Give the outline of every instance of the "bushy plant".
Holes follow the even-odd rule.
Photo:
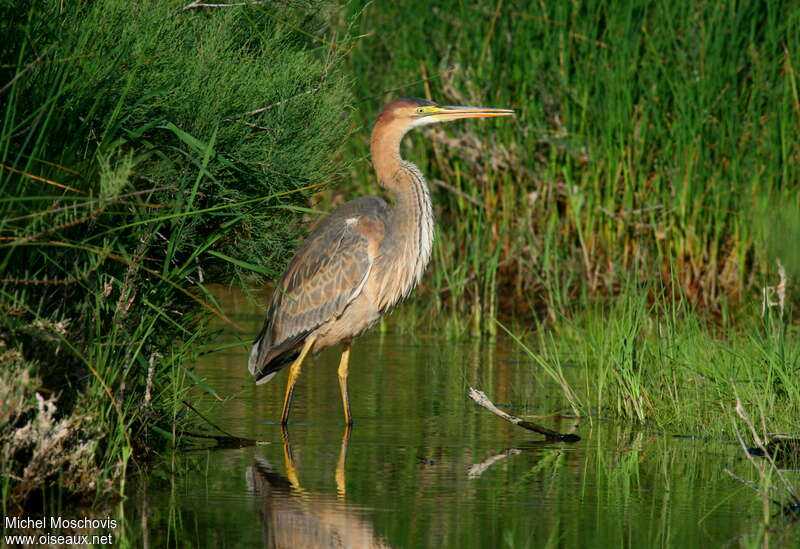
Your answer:
[[[348,128],[348,85],[338,69],[340,57],[317,2],[295,2],[180,11],[180,2],[101,0],[89,2],[5,2],[0,9],[0,119],[0,337],[4,346],[23,356],[47,401],[53,403],[52,423],[79,412],[91,415],[92,456],[107,474],[118,478],[130,453],[144,452],[153,441],[147,437],[158,432],[173,441],[183,393],[196,380],[186,364],[204,335],[202,310],[225,318],[202,284],[248,274],[275,275],[293,246],[297,233],[289,219],[315,187],[330,181],[342,170],[336,154]],[[35,405],[5,416],[4,435],[33,423]],[[6,458],[21,460],[24,455],[12,452]],[[53,476],[52,471],[37,478],[41,482]],[[72,437],[82,437],[77,423]]]

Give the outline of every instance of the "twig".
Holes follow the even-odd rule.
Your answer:
[[[462,287],[488,270],[488,266],[483,269],[479,271],[474,272],[464,279],[461,283]],[[496,267],[499,268],[511,263],[517,259],[516,257],[509,257],[497,263]],[[447,286],[439,290],[440,293],[444,293],[453,290],[452,286]]]
[[[663,205],[659,204],[653,206],[637,209],[628,210],[624,210],[619,212],[614,212],[604,207],[598,207],[599,211],[613,218],[620,217],[640,215],[649,211],[657,210],[663,208]]]
[[[76,226],[92,220],[98,217],[104,213],[107,207],[103,206],[97,210],[75,220],[58,225],[49,227],[33,235],[18,238],[10,242],[9,246],[14,246],[36,241],[42,237],[52,233]]]
[[[270,2],[262,1],[255,1],[232,3],[221,3],[215,4],[202,2],[198,0],[196,0],[175,11],[171,16],[172,17],[192,9],[205,8],[239,7],[253,5],[264,5]]]
[[[321,88],[321,85],[302,92],[264,107],[222,119],[223,121],[230,122],[246,116],[250,116],[268,111],[289,101],[298,97],[318,92]]]
[[[99,260],[96,264],[78,276],[64,280],[50,279],[9,278],[0,279],[0,283],[6,284],[23,285],[44,285],[67,286],[86,280],[90,274],[97,270],[104,262],[105,258]]]
[[[745,479],[735,474],[726,467],[723,471],[731,477],[739,482],[757,493],[761,493],[756,482]],[[772,502],[778,505],[782,505],[781,502],[771,498],[769,498]],[[773,487],[769,487],[770,489],[777,490],[777,488]]]
[[[124,194],[101,199],[90,200],[71,205],[39,212],[28,214],[5,220],[6,224],[30,218],[46,215],[50,215],[61,212],[102,203],[108,203],[121,200],[128,198],[165,190],[177,189],[173,186],[163,186]]]
[[[10,87],[29,70],[34,66],[40,62],[55,45],[56,44],[52,44],[40,55],[33,61],[28,64],[0,89],[0,94]]]
[[[193,406],[186,401],[184,399],[182,402],[185,406],[191,410],[212,427],[216,429],[222,433],[230,437],[234,438],[238,438],[226,431],[221,428],[212,422],[202,414]]]
[[[737,414],[743,421],[748,428],[758,448],[762,453],[764,457],[770,464],[783,485],[784,490],[788,493],[791,499],[796,502],[800,502],[800,495],[793,488],[777,465],[773,456],[766,448],[766,439],[762,441],[751,419],[744,409],[738,394],[738,391],[733,387],[736,404],[734,409]],[[736,428],[736,435],[738,440],[744,451],[747,458],[751,463],[758,468],[748,449]],[[765,431],[765,438],[767,436]]]
[[[230,448],[239,448],[260,445],[272,444],[270,442],[244,438],[218,435],[212,435],[200,433],[196,433],[187,431],[181,431],[179,435],[188,437],[208,439],[216,441],[219,447]]]
[[[182,435],[200,438],[213,439],[219,444],[225,446],[241,447],[248,446],[270,444],[266,442],[234,436],[212,422],[185,400],[181,402],[196,414],[210,426],[224,434],[225,436],[186,432],[182,432]]]
[[[439,179],[433,179],[432,182],[438,186],[443,188],[459,196],[481,208],[485,208],[484,204],[472,196],[461,190]]]
[[[563,434],[546,428],[539,425],[508,414],[497,408],[491,400],[481,391],[470,387],[469,389],[468,396],[479,405],[505,420],[513,424],[538,433],[544,435],[549,440],[555,441],[576,442],[582,440],[578,435],[570,434]]]
[[[74,192],[85,195],[85,192],[61,183],[46,179],[42,177],[19,170],[5,164],[0,163],[0,169],[4,169],[31,179]]]
[[[260,130],[269,131],[271,128],[248,122],[240,121],[240,123],[246,126],[254,128]]]

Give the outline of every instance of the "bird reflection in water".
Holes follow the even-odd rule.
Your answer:
[[[359,512],[346,504],[345,465],[350,436],[349,425],[343,434],[335,475],[337,487],[337,496],[311,491],[301,487],[286,428],[282,429],[284,457],[286,476],[280,475],[266,459],[256,457],[247,472],[248,487],[258,501],[265,547],[294,549],[341,548],[391,548],[388,544],[377,535],[370,521]]]

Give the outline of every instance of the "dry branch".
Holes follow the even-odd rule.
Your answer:
[[[505,420],[513,424],[538,433],[544,435],[548,440],[557,441],[576,442],[580,440],[579,435],[569,434],[563,434],[546,428],[539,425],[508,414],[497,408],[493,403],[482,391],[469,387],[468,396],[479,405]]]
[[[214,8],[237,7],[253,5],[263,5],[269,3],[265,1],[255,1],[232,3],[206,3],[196,0],[177,10],[171,15],[174,16],[192,9],[205,8]]]
[[[231,122],[243,117],[256,115],[270,110],[300,96],[311,94],[320,91],[321,85],[304,91],[282,100],[276,102],[269,105],[229,117],[223,119],[222,121]],[[269,128],[261,128],[265,130]]]
[[[213,435],[209,434],[184,431],[179,434],[184,436],[214,440],[219,447],[230,448],[239,448],[260,445],[271,444],[269,442],[239,437],[231,434],[215,424],[197,410],[194,406],[193,406],[183,399],[182,403],[196,414],[213,428],[225,434],[223,435]]]
[[[36,59],[29,63],[20,71],[8,82],[0,89],[0,95],[4,92],[9,88],[29,70],[39,63],[49,52],[55,45],[51,45],[40,55]]]
[[[485,209],[485,205],[480,201],[469,194],[451,185],[440,179],[432,179],[431,181],[436,185],[457,195],[477,206]]]

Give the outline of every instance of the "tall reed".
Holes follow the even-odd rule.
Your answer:
[[[357,110],[366,128],[381,101],[399,95],[424,95],[442,103],[493,105],[517,109],[517,124],[481,123],[454,125],[412,138],[409,156],[421,163],[430,180],[443,180],[449,187],[433,185],[440,221],[433,267],[422,294],[431,314],[445,309],[470,316],[483,332],[495,324],[484,319],[500,312],[534,310],[544,319],[618,292],[630,277],[677,289],[699,307],[716,311],[756,290],[773,262],[753,214],[761,203],[779,204],[794,216],[800,209],[800,193],[796,143],[800,137],[800,102],[797,91],[800,8],[792,2],[671,4],[654,1],[569,3],[550,1],[531,3],[512,1],[402,4],[351,3],[352,12],[359,15],[357,32],[368,36],[355,44],[349,59],[362,107]],[[353,168],[359,191],[375,189],[366,161]],[[354,155],[366,155],[366,138],[354,147]]]

